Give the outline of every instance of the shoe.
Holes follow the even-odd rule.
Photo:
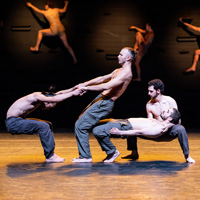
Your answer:
[[[114,161],[120,154],[121,153],[117,150],[113,153],[108,155],[103,161],[106,163],[110,163],[114,162]]]
[[[45,162],[50,163],[60,163],[65,161],[65,159],[63,158],[61,158],[55,154],[49,158],[46,158]]]
[[[72,159],[72,162],[75,163],[91,163],[92,162],[92,158],[81,158],[80,157]]]
[[[134,154],[136,155],[129,154],[131,155],[128,155],[120,158],[125,159],[137,160],[139,158],[139,154]]]

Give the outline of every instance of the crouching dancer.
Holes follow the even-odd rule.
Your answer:
[[[62,101],[70,97],[79,95],[81,90],[70,88],[67,93],[56,95],[57,94],[47,93],[35,92],[21,98],[17,100],[12,104],[8,110],[5,122],[8,132],[14,135],[17,134],[39,134],[42,146],[44,150],[44,154],[46,158],[46,162],[63,162],[66,160],[54,154],[55,145],[51,122],[41,120],[37,119],[25,118],[28,114],[36,109],[40,106],[45,110],[49,110],[51,108],[55,107],[57,103]]]
[[[166,111],[162,112],[160,117],[164,120],[163,121],[159,121],[155,119],[151,118],[129,118],[124,120],[120,119],[114,119],[102,120],[100,124],[93,128],[93,133],[96,138],[101,146],[102,150],[106,152],[107,156],[104,160],[104,162],[113,162],[120,154],[119,152],[113,144],[110,139],[111,136],[117,135],[117,137],[128,136],[144,136],[150,138],[155,138],[160,136],[166,133],[168,130],[170,128],[176,124],[178,124],[180,119],[180,114],[178,110],[174,108],[171,108]]]

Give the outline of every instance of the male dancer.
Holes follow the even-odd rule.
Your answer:
[[[78,147],[79,153],[79,157],[72,160],[72,161],[77,163],[82,162],[92,162],[92,160],[89,143],[89,133],[88,131],[92,129],[98,123],[100,119],[104,118],[111,113],[115,102],[124,92],[128,86],[132,79],[132,72],[131,65],[132,67],[132,62],[135,58],[137,53],[134,49],[128,47],[124,47],[120,52],[118,56],[118,62],[122,67],[115,70],[111,73],[107,75],[101,76],[86,82],[79,84],[78,86],[82,91],[83,93],[87,91],[102,91],[101,94],[96,97],[86,108],[79,117],[75,124],[75,131]]]
[[[106,120],[101,120],[99,125],[93,128],[93,133],[94,135],[97,139],[102,149],[102,150],[106,152],[107,156],[104,160],[104,162],[112,162],[119,156],[119,152],[110,140],[110,134],[114,135],[125,136],[144,136],[150,138],[155,138],[160,136],[167,132],[169,128],[170,128],[176,124],[179,123],[180,118],[180,114],[178,110],[174,108],[171,108],[166,111],[162,112],[160,117],[164,120],[163,121],[155,120],[157,119],[147,118],[131,118],[123,120],[110,119]]]
[[[172,98],[173,97],[163,95],[164,89],[164,83],[159,79],[153,79],[155,80],[151,80],[148,84],[148,93],[151,98],[149,102],[146,105],[147,114],[148,118],[154,118],[160,121],[164,120],[160,117],[160,116],[162,112],[170,108],[174,108],[178,109],[176,101]],[[178,137],[179,142],[183,151],[184,157],[185,155],[186,162],[192,163],[196,162],[190,157],[189,152],[189,147],[187,134],[185,128],[180,124],[178,124],[174,126],[166,133],[164,138],[160,137],[157,138],[157,141],[168,140],[172,140]],[[139,155],[138,156],[137,145],[137,137],[132,136],[127,138],[128,150],[132,150],[132,153],[129,155],[121,158],[128,159],[134,159],[132,160],[138,159]]]
[[[46,158],[46,162],[64,162],[66,159],[61,158],[54,153],[55,146],[54,137],[52,130],[52,124],[49,122],[37,119],[31,119],[25,118],[28,114],[36,109],[40,106],[44,109],[48,110],[51,108],[55,107],[57,103],[62,101],[73,96],[76,96],[80,94],[80,90],[72,88],[73,89],[68,89],[68,92],[58,95],[52,94],[47,93],[43,94],[40,92],[35,92],[21,98],[15,101],[10,107],[7,112],[6,121],[5,119],[6,126],[8,131],[14,135],[17,134],[39,134],[42,145],[44,149],[44,154]]]

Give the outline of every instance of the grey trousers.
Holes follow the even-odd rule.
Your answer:
[[[129,120],[117,119],[109,119],[107,120],[101,120],[99,124],[100,125],[95,126],[92,131],[93,133],[100,145],[102,150],[106,152],[107,155],[114,153],[116,151],[116,147],[113,144],[110,139],[110,135],[109,130],[114,127],[119,129],[120,130],[132,130],[132,126],[131,125],[128,121]],[[122,137],[120,136],[114,136],[117,137]]]
[[[151,138],[141,137],[141,138],[155,141],[159,142],[166,141],[171,141],[176,138],[178,137],[178,140],[182,149],[183,153],[185,156],[189,155],[189,148],[188,137],[185,129],[182,125],[176,124],[178,125],[174,125],[168,132],[161,136],[157,138]],[[137,137],[133,136],[129,136],[128,138],[127,136],[127,150],[137,150]]]
[[[112,111],[114,105],[114,101],[108,97],[101,94],[100,94],[87,106],[79,117],[75,124],[75,133],[78,147],[79,155],[80,158],[91,158],[91,155],[89,143],[89,131],[97,124],[98,124],[100,119],[104,118],[109,115]]]
[[[50,158],[54,153],[55,146],[54,137],[52,130],[52,125],[50,122],[44,121],[37,119],[25,119],[18,117],[10,117],[5,120],[5,123],[8,131],[9,132],[14,135],[19,134],[39,134],[41,142],[42,145],[44,150],[44,154],[46,158]]]

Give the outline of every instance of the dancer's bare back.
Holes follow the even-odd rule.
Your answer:
[[[31,112],[37,108],[40,104],[40,103],[36,97],[35,98],[35,93],[32,93],[17,100],[12,104],[8,110],[7,114],[7,118],[12,116],[13,117],[24,117]]]

